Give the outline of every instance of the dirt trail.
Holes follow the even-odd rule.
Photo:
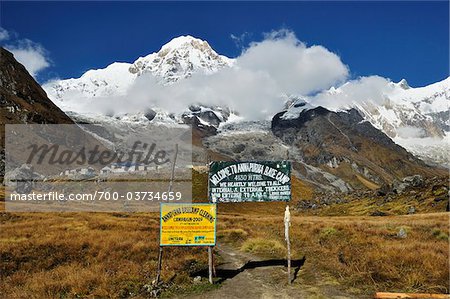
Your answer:
[[[336,284],[324,281],[319,284],[309,285],[299,279],[305,259],[293,261],[293,266],[292,270],[295,278],[292,284],[288,286],[287,279],[287,267],[285,267],[285,260],[273,259],[263,259],[234,249],[229,246],[224,245],[216,246],[217,252],[220,256],[221,263],[216,268],[216,274],[221,284],[220,288],[208,292],[203,294],[192,296],[188,298],[215,298],[219,299],[256,298],[331,298],[339,299],[350,298],[357,298],[353,295],[349,295],[342,292]],[[208,273],[204,272],[200,275],[206,277]]]

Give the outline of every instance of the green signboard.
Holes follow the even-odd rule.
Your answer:
[[[210,163],[209,178],[209,198],[211,202],[250,202],[289,201],[291,197],[291,163],[288,161],[272,161],[250,162],[232,162],[219,161]]]

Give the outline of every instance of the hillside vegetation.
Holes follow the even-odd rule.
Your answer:
[[[11,213],[1,212],[0,217],[0,298],[76,298],[99,297],[126,298],[147,298],[157,294],[163,296],[201,293],[220,286],[211,286],[204,280],[194,284],[192,274],[207,267],[206,248],[165,248],[162,278],[165,283],[157,292],[150,286],[156,274],[158,250],[159,213]],[[340,288],[356,295],[370,296],[374,291],[390,291],[448,293],[449,261],[448,239],[449,225],[449,214],[444,212],[397,216],[374,217],[356,209],[369,203],[369,199],[362,199],[360,203],[349,201],[341,211],[356,212],[367,216],[334,216],[322,217],[305,213],[298,209],[293,211],[291,234],[293,258],[306,258],[293,286],[300,288],[314,285],[325,278]],[[244,204],[219,204],[217,231],[218,243],[265,258],[285,258],[283,219],[284,203],[248,203]],[[313,190],[302,182],[294,179],[292,207],[297,207],[302,200],[314,200]],[[205,174],[194,173],[194,196],[203,201],[206,195]],[[317,208],[314,213],[330,213],[332,208]],[[335,209],[343,204],[334,204]]]

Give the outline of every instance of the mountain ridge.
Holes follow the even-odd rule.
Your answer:
[[[74,124],[73,120],[70,118],[48,98],[45,92],[42,88],[34,79],[22,64],[15,59],[13,54],[0,46],[0,139],[0,176],[3,176],[5,169],[4,161],[5,157],[5,124]],[[20,144],[16,146],[20,149]],[[15,152],[21,152],[20,150]]]
[[[213,73],[224,67],[228,67],[232,65],[234,60],[222,55],[217,54],[206,41],[201,40],[188,35],[175,38],[170,41],[161,47],[159,51],[137,58],[133,63],[119,62],[113,62],[104,68],[89,70],[80,77],[61,80],[54,80],[45,84],[43,86],[51,98],[57,101],[62,100],[66,94],[73,92],[79,92],[83,95],[89,97],[97,97],[117,95],[123,95],[135,80],[139,77],[146,74],[151,74],[157,78],[159,84],[172,84],[181,79],[187,78],[198,72],[206,74]]]
[[[450,166],[450,159],[443,154],[450,149],[450,121],[448,117],[450,110],[450,77],[438,82],[422,87],[411,87],[404,78],[397,83],[378,76],[370,76],[352,80],[314,95],[285,95],[287,115],[295,115],[303,109],[296,109],[297,99],[308,103],[311,107],[322,106],[332,111],[343,111],[355,108],[373,125],[385,133],[396,142],[430,163]],[[225,68],[234,67],[236,60],[220,55],[205,41],[189,36],[183,36],[173,39],[161,47],[158,51],[136,59],[133,63],[113,63],[103,69],[90,70],[77,79],[60,80],[48,83],[43,86],[52,100],[65,111],[71,111],[74,116],[77,112],[77,106],[86,100],[91,100],[101,97],[112,97],[126,94],[129,87],[139,78],[165,85],[175,84],[197,73],[206,74],[214,74]],[[119,121],[148,121],[174,123],[193,123],[206,129],[210,132],[220,131],[221,125],[239,119],[239,111],[234,111],[229,119],[221,117],[221,111],[230,110],[229,107],[216,107],[212,110],[216,117],[211,117],[192,111],[186,106],[185,112],[179,114],[152,106],[148,102],[137,115],[125,114],[115,110],[110,116]],[[151,120],[142,117],[150,108],[156,116]],[[193,98],[191,103],[203,107],[211,107],[210,103],[199,103]],[[433,146],[428,147],[421,146],[431,138]],[[374,93],[369,95],[368,90]],[[218,124],[216,118],[221,120]]]
[[[355,188],[362,185],[360,181],[362,178],[380,186],[407,176],[418,174],[429,176],[433,174],[433,170],[400,146],[396,144],[385,134],[376,128],[369,122],[364,120],[363,116],[355,109],[344,111],[334,112],[320,106],[319,107],[303,110],[297,118],[283,118],[284,111],[274,115],[271,127],[273,133],[287,144],[300,149],[303,161],[308,164],[322,169],[343,179]]]

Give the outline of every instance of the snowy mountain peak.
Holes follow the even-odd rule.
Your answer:
[[[308,98],[301,96],[293,96],[291,95],[286,103],[286,109],[285,113],[279,118],[284,119],[293,119],[298,118],[300,114],[304,111],[316,108],[316,106],[311,104],[308,99]]]
[[[171,49],[176,49],[186,47],[190,47],[198,49],[208,49],[213,50],[207,42],[189,35],[185,35],[187,36],[182,36],[174,38],[170,41],[161,47],[160,53],[162,50]]]
[[[173,39],[165,45],[156,53],[137,59],[129,69],[130,73],[139,75],[150,73],[157,77],[162,79],[160,83],[167,84],[174,83],[180,79],[189,77],[198,72],[209,74],[213,73],[224,67],[231,66],[234,61],[227,57],[217,54],[206,41],[189,36],[181,36]]]
[[[354,108],[368,121],[375,127],[382,131],[396,142],[425,160],[444,165],[450,165],[450,160],[448,154],[450,134],[450,121],[448,116],[450,108],[450,77],[436,83],[422,87],[410,87],[404,79],[397,83],[392,82],[384,78],[373,76],[350,81],[336,88],[332,87],[328,90],[290,103],[286,111],[280,118],[285,120],[297,118],[302,111],[309,108],[309,104],[321,106],[333,111],[341,111]]]
[[[192,42],[203,42],[203,40],[201,40],[190,35],[184,35],[186,36],[182,36],[176,37],[174,38],[164,45],[163,45],[161,49],[168,48],[177,48],[183,46],[184,44],[188,44]]]
[[[403,79],[396,84],[403,89],[409,89],[411,88],[406,80],[407,79]]]
[[[89,70],[83,74],[80,78],[61,80],[57,80],[44,84],[43,87],[51,99],[64,108],[68,110],[69,106],[58,102],[66,102],[74,97],[83,98],[108,97],[109,96],[124,95],[137,78],[143,75],[153,75],[160,84],[171,84],[191,76],[196,73],[209,74],[216,72],[222,68],[231,66],[234,60],[222,55],[217,54],[207,42],[188,35],[174,38],[166,44],[161,47],[159,51],[137,59],[132,63],[115,62],[102,69]]]

